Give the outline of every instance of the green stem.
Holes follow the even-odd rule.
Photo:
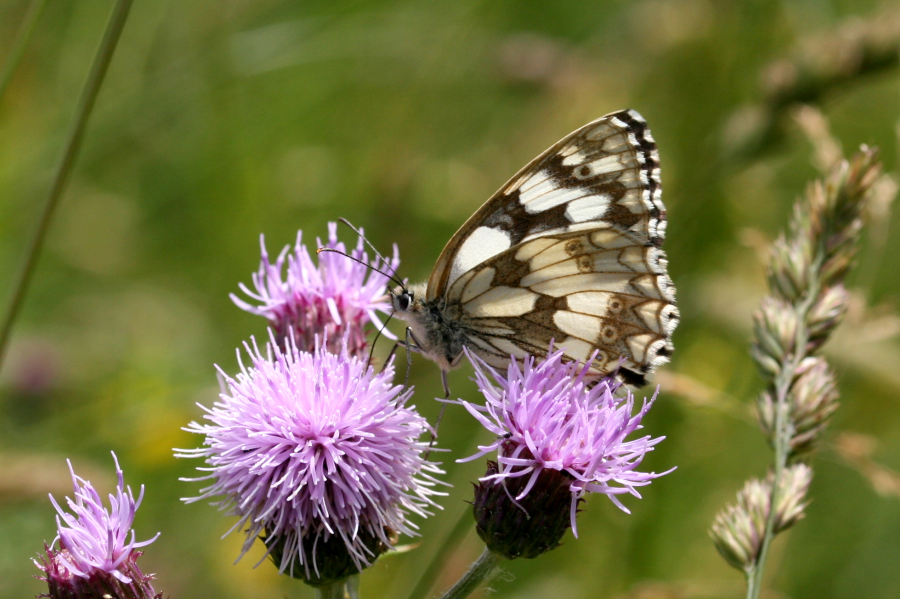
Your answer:
[[[347,581],[346,579],[342,580],[342,581],[320,587],[316,587],[316,599],[346,599],[345,595],[346,591],[345,589]]]
[[[486,548],[481,555],[470,567],[464,576],[449,590],[440,599],[464,599],[477,589],[481,584],[487,581],[493,576],[497,569],[502,557]]]
[[[13,324],[19,312],[35,269],[53,215],[70,177],[71,171],[81,145],[90,115],[129,13],[133,0],[117,0],[76,107],[73,123],[38,225],[26,255],[24,264],[18,280],[13,287],[13,294],[6,314],[0,326],[0,368],[3,362]]]
[[[775,523],[780,495],[781,481],[790,456],[790,442],[795,432],[793,423],[789,417],[789,393],[801,361],[806,355],[806,350],[809,340],[806,325],[808,314],[819,293],[819,283],[814,280],[806,297],[796,308],[799,323],[794,344],[794,352],[784,358],[781,369],[774,382],[776,395],[775,430],[774,448],[775,452],[773,478],[765,530],[759,555],[756,561],[747,571],[747,599],[758,599],[760,595],[765,567],[771,544],[775,536]],[[814,264],[812,272],[819,272],[822,260],[821,256]]]
[[[777,399],[775,422],[776,429],[774,469],[771,494],[769,499],[770,507],[767,517],[765,530],[759,555],[756,561],[747,571],[747,599],[758,599],[762,588],[762,581],[770,546],[775,534],[774,527],[775,523],[776,507],[780,499],[779,494],[780,483],[787,461],[790,436],[787,432],[790,427],[786,421],[787,403],[787,395],[794,370],[793,368],[783,368],[776,383]],[[789,376],[783,376],[787,371]]]
[[[349,599],[359,599],[359,594],[360,576],[358,573],[347,578],[346,585],[346,594]]]
[[[433,587],[436,580],[450,555],[456,548],[472,527],[472,510],[467,506],[460,513],[455,524],[431,558],[428,564],[408,596],[408,599],[415,599],[424,598]]]
[[[14,73],[21,59],[35,29],[35,27],[46,4],[46,0],[32,0],[21,24],[12,43],[10,52],[2,71],[0,74],[0,99],[1,101],[12,79]]]

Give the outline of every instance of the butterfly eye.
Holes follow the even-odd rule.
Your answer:
[[[412,293],[403,291],[397,298],[397,303],[399,310],[404,311],[408,310],[410,303],[412,299]]]

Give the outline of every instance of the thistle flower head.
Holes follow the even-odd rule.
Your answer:
[[[206,436],[202,448],[180,451],[179,457],[205,457],[210,475],[199,479],[213,482],[188,502],[220,495],[217,505],[240,518],[234,528],[248,528],[242,554],[261,536],[280,569],[314,584],[325,584],[358,572],[393,545],[395,534],[415,535],[416,526],[406,519],[411,512],[425,517],[436,491],[431,488],[437,481],[429,474],[441,471],[424,457],[429,445],[418,438],[430,427],[408,402],[412,391],[393,384],[393,364],[378,374],[362,360],[345,351],[336,355],[319,348],[313,353],[299,351],[292,343],[283,351],[272,336],[264,355],[256,345],[246,347],[252,363],[233,378],[223,374],[223,390],[213,408],[205,408],[207,424],[191,423],[185,430]]]
[[[136,511],[142,501],[144,490],[143,485],[136,501],[130,488],[124,485],[124,477],[114,453],[118,481],[116,495],[109,494],[109,509],[104,508],[100,497],[89,481],[76,476],[69,461],[74,489],[74,499],[66,497],[69,513],[65,512],[51,495],[50,499],[58,513],[57,520],[58,535],[52,545],[59,543],[59,550],[47,546],[41,563],[34,562],[46,574],[41,578],[49,583],[49,597],[109,597],[125,599],[158,597],[150,583],[151,576],[142,574],[136,563],[136,558],[142,554],[136,549],[154,542],[159,534],[147,541],[135,542],[135,532],[131,528]]]
[[[318,265],[314,264],[306,246],[302,244],[302,231],[298,231],[293,253],[286,247],[272,264],[261,237],[262,258],[259,270],[251,276],[255,292],[241,283],[241,290],[260,305],[253,305],[231,294],[231,298],[237,306],[251,313],[263,316],[269,321],[283,347],[291,334],[300,350],[311,352],[316,348],[316,337],[327,339],[327,350],[339,354],[346,335],[347,352],[357,356],[366,354],[366,322],[380,322],[376,312],[387,312],[390,306],[386,293],[387,277],[368,266],[390,273],[395,272],[399,264],[396,247],[390,264],[382,264],[377,258],[370,261],[361,235],[354,250],[348,252],[344,243],[337,240],[337,223],[329,223],[329,235],[324,247],[338,251],[318,253]],[[317,247],[323,247],[322,241],[316,239]]]
[[[510,557],[534,557],[538,545],[543,551],[554,548],[569,525],[577,536],[575,521],[577,503],[588,493],[605,493],[621,510],[629,512],[616,496],[627,492],[640,498],[637,488],[664,474],[637,472],[644,455],[664,438],[645,436],[630,440],[625,438],[642,427],[639,423],[654,401],[646,402],[634,416],[634,398],[629,392],[617,398],[620,386],[609,379],[595,384],[587,378],[588,366],[563,361],[563,351],[555,351],[539,364],[530,356],[520,363],[513,358],[504,377],[476,356],[468,355],[475,367],[476,381],[487,401],[484,406],[458,400],[482,425],[497,436],[495,442],[479,447],[479,452],[464,462],[497,450],[498,458],[476,490],[476,513],[481,510],[479,529],[491,549]],[[526,528],[531,525],[542,527],[541,533],[529,534]],[[540,524],[536,522],[551,512],[555,520]],[[551,510],[540,502],[553,503]]]

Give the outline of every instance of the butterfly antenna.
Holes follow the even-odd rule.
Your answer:
[[[346,219],[342,217],[337,220],[354,231],[365,244],[365,245],[369,247],[380,261],[385,265],[389,265],[390,263],[374,246],[364,235],[361,230],[357,228]]]
[[[393,275],[373,266],[362,260],[335,248],[321,247],[316,250],[317,255],[324,252],[331,252],[336,253],[363,265],[372,270],[384,276],[405,290],[406,288],[405,284]]]

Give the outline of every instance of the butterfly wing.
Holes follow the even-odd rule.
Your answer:
[[[672,350],[671,336],[678,321],[673,285],[666,272],[666,258],[660,248],[665,230],[665,210],[662,204],[657,150],[643,119],[635,111],[623,111],[604,116],[567,136],[525,167],[464,224],[444,250],[428,284],[428,297],[444,297],[447,305],[458,304],[466,324],[469,349],[497,367],[504,367],[511,356],[546,355],[551,339],[573,360],[585,361],[597,350],[590,369],[599,376],[617,370],[626,382],[643,384],[644,375],[666,361]]]
[[[607,227],[633,236],[641,243],[661,246],[665,227],[665,209],[660,199],[659,162],[656,147],[643,119],[636,111],[626,110],[606,115],[566,136],[523,168],[482,206],[452,237],[441,254],[428,282],[427,299],[432,300],[443,295],[460,276],[484,261],[522,242],[541,235]]]

